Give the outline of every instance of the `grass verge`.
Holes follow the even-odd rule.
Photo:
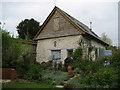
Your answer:
[[[54,86],[52,86],[40,83],[22,83],[16,82],[14,83],[4,84],[3,83],[2,88],[57,88]]]

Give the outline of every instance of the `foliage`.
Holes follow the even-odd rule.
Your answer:
[[[81,58],[81,55],[77,54],[75,55],[74,59],[78,59],[76,60],[72,60],[74,61],[72,65],[74,66],[72,67],[77,68],[73,71],[76,73],[73,74],[78,74],[75,72],[82,71],[82,73],[79,74],[81,74],[79,78],[74,78],[68,81],[68,84],[70,84],[76,87],[85,88],[115,88],[119,87],[120,83],[120,78],[117,76],[120,76],[120,54],[119,56],[120,51],[119,49],[115,51],[114,51],[113,55],[105,56],[93,62],[93,61]],[[108,64],[105,64],[106,60]],[[81,50],[78,49],[80,53]],[[78,52],[77,49],[76,51]]]
[[[90,73],[90,72],[94,72],[96,69],[94,65],[96,62],[93,62],[93,61],[86,58],[82,58],[82,50],[79,46],[73,53],[73,60],[72,64],[71,64],[73,68],[78,68],[81,72],[82,70],[83,74]]]
[[[20,54],[20,50],[21,51],[19,47],[21,46],[17,43],[16,43],[15,39],[14,39],[10,36],[8,32],[4,31],[2,31],[2,58],[3,62],[2,60],[3,66],[3,67],[8,68],[6,67],[12,68],[10,67],[16,68],[16,64],[17,62],[16,61],[18,58]]]
[[[119,49],[115,51],[114,51],[113,55],[107,56],[103,56],[105,57],[98,59],[100,60],[97,60],[98,65],[99,63],[99,67],[102,67],[105,61],[109,61],[110,63],[110,65],[108,65],[117,69],[115,70],[119,70],[120,68],[120,54],[119,56],[120,50]]]
[[[118,74],[116,72],[115,68],[110,67],[107,67],[99,69],[99,71],[95,73],[90,73],[82,76],[78,78],[74,78],[67,81],[69,82],[66,83],[71,84],[75,87],[84,88],[116,88],[118,84],[117,82],[118,78]]]
[[[29,45],[27,45],[19,43],[19,40],[14,38],[10,36],[8,32],[4,31],[2,31],[2,44],[3,48],[2,46],[2,52],[3,66],[5,68],[17,68],[17,67],[25,62],[25,58],[23,57],[26,57],[32,53],[29,51]],[[30,59],[29,60],[30,62]]]
[[[91,79],[92,83],[92,85],[93,83],[95,87],[102,88],[116,88],[118,84],[117,79],[118,81],[118,74],[116,72],[115,68],[111,67],[105,67],[100,69],[98,69],[100,70],[92,75],[92,81]]]
[[[101,58],[100,58],[96,61],[98,69],[99,68],[106,66],[105,65],[105,61],[109,61],[110,63],[111,57],[112,56],[105,56]]]
[[[19,37],[22,39],[26,39],[24,38],[28,37],[29,34],[30,39],[34,39],[33,38],[37,33],[40,28],[39,23],[40,22],[38,22],[32,18],[33,19],[26,19],[19,23],[19,25],[17,26]]]
[[[73,60],[72,64],[71,64],[73,68],[79,68],[80,67],[82,63],[81,64],[82,60],[82,50],[79,46],[76,50],[75,48],[75,51],[74,51],[72,56]]]
[[[73,78],[67,81],[67,84],[71,85],[71,86],[76,88],[80,88],[80,82],[81,78],[80,77],[78,78]]]
[[[112,50],[112,54],[116,53],[116,51],[118,51],[117,47],[115,46],[107,46],[106,49],[108,50]]]
[[[98,62],[100,66],[101,67],[106,59],[107,60],[110,62],[110,65],[107,66],[114,68],[116,72],[118,75],[119,76],[120,76],[120,72],[119,74],[120,70],[120,57],[119,52],[120,54],[120,49],[119,49],[115,51],[114,51],[113,55],[109,56],[106,56],[102,58],[99,60],[98,61]],[[117,80],[118,86],[115,87],[119,87],[120,83],[120,81],[119,83],[120,79],[118,76],[118,82]]]
[[[63,83],[63,81],[68,79],[69,77],[69,75],[65,72],[60,71],[48,70],[44,70],[42,73],[42,81],[48,84],[53,85],[59,85]]]
[[[41,81],[42,78],[40,77],[42,77],[41,74],[41,73],[43,69],[39,63],[34,63],[36,64],[30,64],[28,70],[24,76],[24,80],[25,79],[32,81],[37,81],[37,82]]]
[[[116,50],[116,52],[111,56],[111,60],[110,61],[112,66],[116,68],[116,69],[120,69],[120,49]]]
[[[44,69],[50,68],[49,69],[51,68],[52,70],[52,60],[47,61],[49,62],[42,62],[41,65]]]
[[[110,45],[112,45],[112,40],[105,34],[107,33],[102,33],[101,39]]]
[[[77,60],[81,58],[82,60],[82,48],[78,47],[78,48],[74,50],[76,51],[74,51],[72,56],[74,60]]]
[[[65,71],[65,69],[66,68],[62,67],[62,63],[61,62],[58,64],[58,68],[54,68],[56,67],[53,68],[53,61],[51,60],[47,61],[49,62],[42,62],[41,65],[44,69],[51,69],[58,70]],[[57,65],[55,62],[55,67]]]
[[[30,50],[28,49],[30,49],[30,45],[20,43],[19,41],[21,40],[17,39],[16,39],[10,36],[8,32],[4,31],[2,31],[2,47],[3,45],[2,50],[2,67],[5,68],[12,68],[16,69],[18,74],[20,74],[20,78],[21,76],[22,78],[25,73],[29,68],[29,64],[30,64],[32,60],[32,55],[30,54],[32,54]]]

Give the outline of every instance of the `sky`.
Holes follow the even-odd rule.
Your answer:
[[[117,46],[118,44],[118,1],[120,0],[1,0],[0,3],[0,22],[2,22],[1,27],[9,32],[11,33],[9,34],[16,36],[18,35],[16,27],[18,26],[21,21],[25,19],[29,19],[33,18],[37,21],[42,25],[42,24],[45,20],[54,7],[55,5],[59,7],[61,9],[77,19],[81,22],[90,27],[90,22],[92,22],[92,29],[98,36],[102,36],[100,35],[105,32],[110,39],[112,39],[113,43],[113,45]]]

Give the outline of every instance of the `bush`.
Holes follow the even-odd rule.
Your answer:
[[[116,68],[116,69],[120,69],[120,49],[116,50],[116,51],[111,57],[110,61],[112,66]]]
[[[113,55],[102,57],[104,58],[99,59],[97,63],[98,63],[99,67],[100,68],[104,66],[104,63],[106,60],[110,62],[111,63],[107,66],[106,67],[114,68],[116,72],[117,75],[120,76],[120,57],[119,53],[120,55],[120,50],[119,49],[115,51],[114,51]],[[119,83],[116,85],[119,85],[115,87],[119,87],[120,83],[120,78],[118,76],[118,80],[115,82],[113,83]]]
[[[75,88],[94,88],[96,87],[92,87],[92,80],[91,82],[92,78],[91,79],[92,75],[90,74],[86,74],[88,75],[83,75],[77,78],[75,78],[68,80],[67,84],[69,84]]]
[[[24,74],[24,79],[26,79],[32,81],[37,81],[38,82],[42,80],[42,76],[41,73],[43,69],[40,64],[36,63],[38,64],[31,64],[30,63],[29,68],[25,75]]]
[[[78,47],[78,48],[74,50],[76,51],[74,51],[72,56],[74,60],[78,60],[78,59],[82,58],[82,48]]]
[[[73,86],[72,87],[73,89],[73,87],[77,88],[81,88],[80,83],[80,77],[78,78],[73,78],[67,81],[67,85]],[[68,88],[69,88],[69,87],[68,86]],[[70,86],[70,88],[71,88],[71,87]]]
[[[18,74],[19,74],[19,78],[23,78],[23,77],[26,72],[27,71],[29,70],[29,66],[32,60],[32,53],[30,49],[31,45],[26,44],[22,44],[18,38],[14,38],[10,36],[9,32],[3,31],[2,32],[2,47],[3,45],[2,50],[2,67],[5,68],[12,68],[16,69]]]
[[[42,62],[41,65],[43,68],[43,69],[47,69],[47,63],[46,62]]]
[[[93,74],[92,79],[92,83],[95,87],[102,88],[116,88],[118,83],[117,84],[118,76],[116,72],[115,68],[110,67],[106,67],[104,68],[99,69],[99,71]]]
[[[2,67],[5,68],[16,68],[17,64],[16,66],[17,61],[16,61],[20,55],[20,51],[21,51],[19,47],[21,46],[16,42],[14,38],[9,35],[9,32],[3,31],[2,32]]]
[[[65,72],[60,71],[48,70],[43,70],[42,75],[42,81],[48,84],[53,85],[58,85],[63,84],[64,80],[65,80],[69,79],[69,75]]]
[[[82,50],[79,46],[73,53],[72,58],[73,58],[73,62],[71,64],[72,67],[75,68],[81,68],[82,64],[83,64],[82,55]]]
[[[95,66],[96,62],[92,62],[94,61],[87,59],[89,58],[82,58],[82,50],[79,46],[73,53],[73,61],[71,65],[73,68],[77,68],[81,71],[82,71],[83,74],[92,73],[90,72],[95,72],[96,71],[96,67]]]
[[[73,64],[71,65],[75,68],[79,68],[78,69],[77,73],[79,70],[82,71],[81,77],[77,78],[79,79],[73,78],[73,79],[68,81],[68,84],[70,84],[76,87],[85,88],[118,88],[120,84],[120,78],[117,76],[120,76],[120,57],[119,53],[120,55],[120,50],[116,50],[116,52],[114,51],[113,55],[107,56],[104,57],[100,59],[93,62],[93,61],[86,59],[81,58],[81,54],[79,53],[83,50],[77,49],[73,54],[74,57],[72,57],[76,60],[73,60]],[[107,63],[104,62],[107,61]],[[75,72],[76,74],[76,71]]]
[[[117,82],[118,78],[118,74],[116,72],[115,68],[106,67],[104,68],[99,69],[99,71],[95,73],[91,73],[90,75],[90,73],[86,75],[82,75],[82,76],[78,78],[74,78],[68,81],[68,84],[70,84],[74,86],[74,87],[85,88],[116,88],[118,84]]]

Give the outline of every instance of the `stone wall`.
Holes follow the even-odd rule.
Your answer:
[[[73,50],[77,48],[79,46],[79,42],[82,36],[80,35],[75,35],[77,36],[73,36],[63,37],[50,39],[40,40],[37,42],[37,50],[36,61],[42,63],[42,62],[46,62],[52,59],[51,56],[51,50],[61,50],[61,60],[63,64],[64,62],[64,61],[67,57],[68,56],[67,53],[67,49],[73,49]],[[54,42],[56,42],[56,47],[54,46]]]
[[[53,15],[44,27],[43,29],[36,39],[41,39],[55,37],[66,36],[73,35],[77,35],[81,33],[67,20],[58,12],[56,11],[54,15],[53,13]],[[58,30],[54,30],[54,20],[56,17],[59,18],[59,29]]]
[[[103,44],[99,43],[94,40],[91,40],[91,44],[97,48],[105,48],[105,46]]]
[[[68,54],[67,49],[71,49],[75,50],[76,48],[80,46],[79,43],[81,39],[82,37],[83,39],[82,35],[75,35],[77,36],[72,36],[62,37],[50,39],[38,40],[37,45],[37,50],[36,61],[42,63],[42,62],[46,62],[50,60],[52,60],[51,54],[51,50],[61,50],[61,60],[64,65],[64,61],[68,56]],[[105,46],[98,42],[94,40],[91,40],[91,45],[95,47],[96,48],[105,48]],[[86,56],[88,53],[87,53],[88,51],[87,44],[85,41],[84,46],[85,44],[83,52],[84,51],[86,52],[82,53]],[[94,61],[97,57],[95,55],[95,51],[93,51],[92,50],[91,55],[93,58]],[[55,47],[54,42],[56,42],[56,46]]]

